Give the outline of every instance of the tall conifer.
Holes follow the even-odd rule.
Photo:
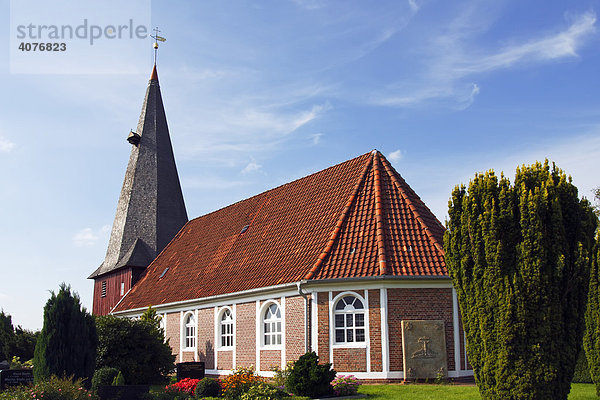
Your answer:
[[[43,379],[53,375],[87,379],[89,385],[95,367],[96,349],[98,341],[94,319],[81,304],[80,299],[77,293],[72,293],[70,287],[63,283],[58,293],[51,292],[51,296],[44,308],[44,316],[43,327],[36,345],[34,357],[34,375],[36,380]]]
[[[585,309],[591,249],[596,220],[587,201],[578,199],[576,188],[561,170],[544,162],[517,169],[514,186],[502,175],[499,179],[492,171],[476,175],[467,188],[463,186],[454,188],[449,205],[449,218],[445,241],[446,261],[457,293],[467,339],[467,351],[483,399],[567,399],[584,327],[583,314]]]
[[[588,303],[586,313],[586,330],[584,338],[584,346],[589,368],[590,374],[593,381],[596,385],[596,394],[600,397],[600,275],[600,243],[597,242],[594,254],[589,284]]]

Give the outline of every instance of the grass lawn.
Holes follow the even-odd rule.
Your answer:
[[[477,400],[481,399],[477,387],[473,385],[412,385],[391,384],[387,385],[362,385],[359,389],[359,393],[366,394],[372,399],[400,399],[404,398],[414,400],[454,399],[459,400]],[[572,384],[569,400],[597,400],[595,393],[595,387],[591,384]]]

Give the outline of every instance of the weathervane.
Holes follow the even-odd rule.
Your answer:
[[[159,27],[155,27],[153,30],[155,34],[150,36],[155,40],[153,44],[154,52],[154,64],[156,65],[158,46],[159,48],[158,42],[165,42],[166,38],[163,37],[158,35],[158,32],[162,32],[157,28]]]

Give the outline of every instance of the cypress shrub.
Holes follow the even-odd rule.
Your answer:
[[[596,394],[600,397],[600,241],[597,241],[594,253],[589,283],[589,287],[588,302],[586,314],[586,333],[584,337],[584,346],[587,357],[590,375],[592,380],[596,386]]]
[[[577,189],[560,169],[554,165],[550,168],[547,159],[544,164],[538,163],[517,169],[514,186],[502,174],[499,180],[493,171],[476,175],[469,185],[468,192],[465,186],[455,187],[449,205],[449,218],[444,242],[446,262],[457,293],[467,340],[467,350],[482,399],[567,399],[584,328],[584,319],[590,264],[589,257],[597,221],[588,202],[578,198]]]
[[[583,346],[579,353],[576,364],[572,382],[575,383],[593,383],[590,375],[589,368],[585,352]]]
[[[217,379],[206,377],[199,381],[196,387],[195,392],[195,397],[218,397],[221,392],[221,388]]]
[[[81,304],[79,295],[71,291],[71,287],[62,282],[58,293],[51,292],[51,296],[44,308],[43,327],[37,341],[34,353],[34,376],[37,382],[50,377],[51,375],[71,377],[75,379],[83,379],[88,389],[91,384],[91,378],[94,372],[97,342],[97,334],[94,319]]]
[[[313,398],[332,393],[332,388],[330,384],[336,375],[336,371],[331,368],[331,363],[322,364],[318,364],[319,357],[313,352],[308,352],[303,355],[294,363],[286,380],[286,389],[295,394],[301,396],[308,396]]]

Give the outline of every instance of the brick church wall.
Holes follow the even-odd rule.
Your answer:
[[[236,351],[236,364],[243,366],[256,365],[256,302],[250,302],[236,305],[236,320],[237,318],[235,335]]]
[[[370,348],[370,352],[371,372],[380,372],[383,370],[382,363],[382,353],[381,330],[381,319],[380,296],[380,289],[368,290],[369,300],[369,306]]]
[[[319,292],[317,295],[317,313],[318,321],[317,325],[318,335],[318,347],[319,363],[326,363],[330,362],[329,357],[329,294],[326,292]]]
[[[444,322],[447,350],[448,370],[455,370],[454,349],[454,343],[452,295],[452,289],[448,288],[399,288],[395,289],[388,289],[388,317],[389,333],[390,371],[403,371],[402,336],[401,320],[443,320]]]
[[[215,349],[214,336],[214,308],[198,309],[197,348],[198,346],[198,361],[204,361],[206,369],[214,369],[214,353]]]
[[[305,306],[305,302],[304,298],[300,296],[286,298],[286,314],[285,329],[286,335],[285,339],[286,361],[295,361],[302,355],[305,353],[305,333],[305,314],[304,310]]]
[[[166,338],[169,339],[169,343],[173,352],[177,357],[174,362],[181,362],[179,359],[179,315],[178,311],[173,313],[167,314],[167,327]]]

